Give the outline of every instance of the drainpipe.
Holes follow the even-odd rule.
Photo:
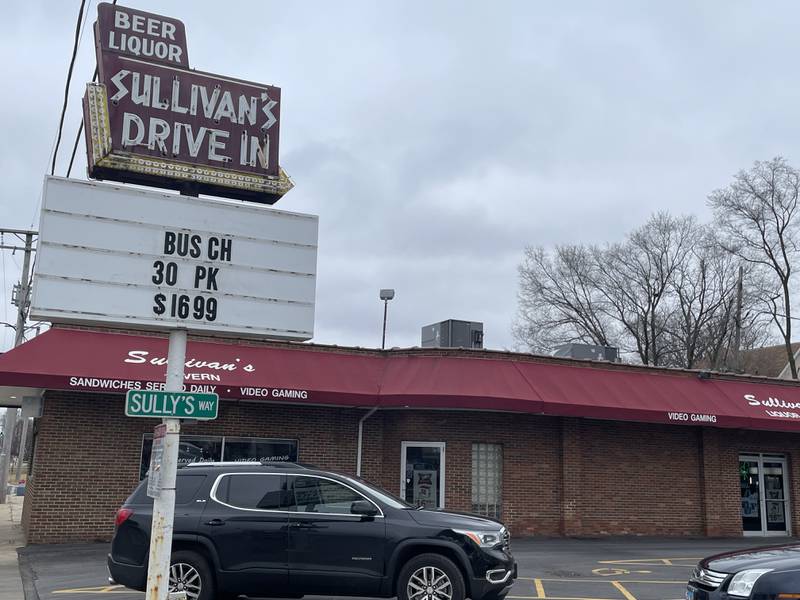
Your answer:
[[[358,423],[357,455],[357,464],[356,475],[361,477],[362,457],[363,424],[363,423],[379,409],[376,405],[370,409],[367,413],[362,416]]]

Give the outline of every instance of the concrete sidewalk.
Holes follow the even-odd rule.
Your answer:
[[[19,568],[17,548],[24,546],[25,542],[20,522],[22,510],[23,497],[15,496],[8,496],[6,504],[0,505],[0,600],[24,600],[23,586]]]

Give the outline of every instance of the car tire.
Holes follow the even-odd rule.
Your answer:
[[[401,568],[397,582],[397,592],[398,600],[446,600],[448,594],[450,600],[465,600],[465,586],[463,577],[457,566],[449,559],[439,554],[425,553],[412,558]]]
[[[215,583],[213,574],[205,558],[196,552],[185,550],[172,553],[169,577],[170,591],[186,590],[188,600],[215,600]]]

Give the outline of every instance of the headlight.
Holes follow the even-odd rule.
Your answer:
[[[486,531],[464,530],[452,529],[455,533],[463,535],[467,537],[477,544],[479,547],[486,548],[490,548],[502,543],[502,536],[503,530],[495,531]]]
[[[772,571],[774,569],[753,569],[740,572],[735,575],[730,584],[727,591],[729,595],[748,598],[751,595],[753,588],[760,577],[765,574]]]

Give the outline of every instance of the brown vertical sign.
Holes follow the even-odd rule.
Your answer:
[[[89,177],[151,185],[273,204],[293,185],[278,164],[281,97],[280,88],[189,69],[185,27],[180,20],[101,2],[95,29],[99,84],[89,84],[84,101]]]

